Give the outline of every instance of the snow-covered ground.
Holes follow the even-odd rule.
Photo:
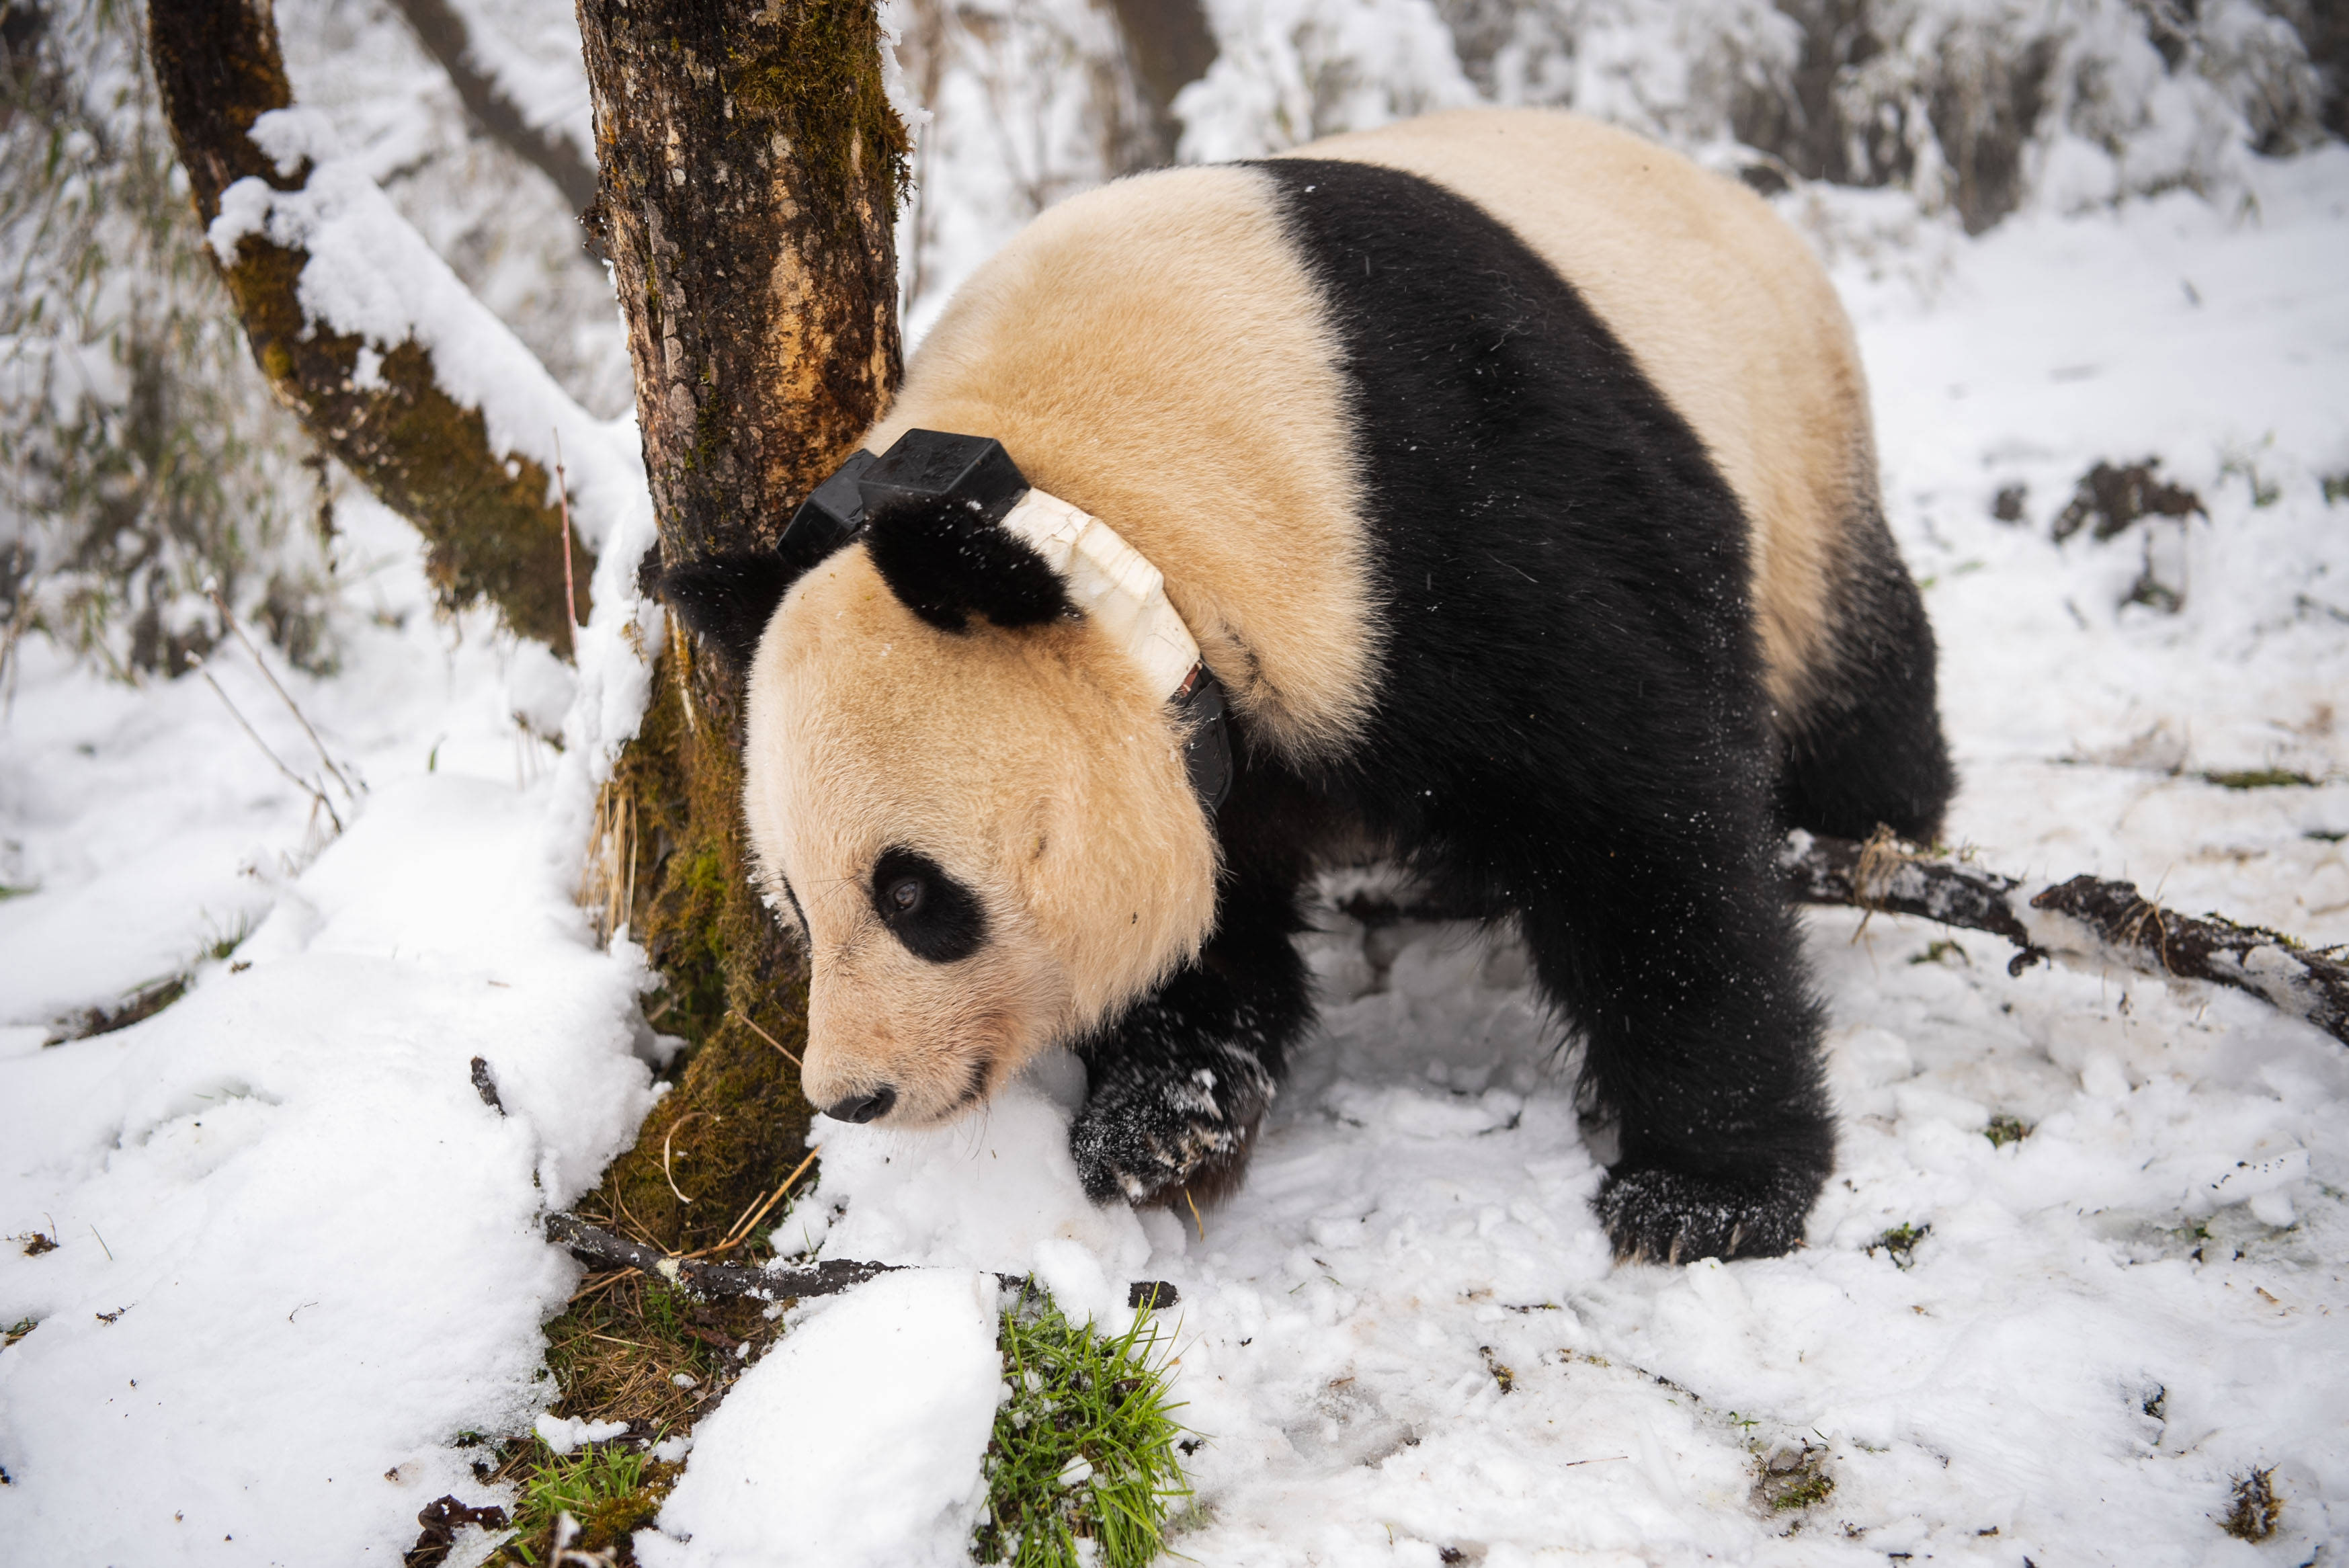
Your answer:
[[[1245,1191],[1201,1222],[1092,1210],[1079,1195],[1060,1131],[1080,1087],[1062,1063],[962,1127],[926,1139],[832,1129],[823,1182],[777,1239],[835,1254],[1044,1274],[1066,1301],[1109,1312],[1120,1280],[1169,1278],[1185,1296],[1169,1321],[1198,1498],[1174,1545],[1201,1563],[2300,1563],[2349,1559],[2349,1052],[2240,996],[2042,966],[2010,978],[1999,944],[1891,918],[1814,911],[1810,949],[1829,1009],[1843,1150],[1802,1253],[1775,1262],[1614,1268],[1587,1203],[1601,1169],[1578,1128],[1558,1040],[1509,944],[1450,928],[1312,937],[1326,1025],[1278,1106]],[[29,644],[0,741],[0,989],[1,1326],[35,1325],[0,1355],[0,1563],[393,1562],[433,1496],[485,1500],[457,1437],[523,1431],[549,1398],[537,1329],[577,1278],[533,1221],[593,1181],[651,1100],[634,950],[600,948],[573,900],[595,756],[614,737],[621,610],[602,592],[589,683],[560,755],[514,722],[556,729],[573,679],[543,652],[429,614],[412,537],[356,500],[337,547],[351,622],[339,676],[283,679],[366,796],[335,840],[202,682],[114,686]],[[1899,194],[1797,190],[1782,207],[1820,242],[1859,325],[1878,405],[1888,506],[1941,637],[1946,716],[1966,779],[1951,831],[2017,875],[2128,875],[2172,903],[2345,941],[2349,936],[2349,513],[2321,485],[2349,471],[2349,148],[2255,169],[2220,204],[2182,193],[2078,218],[2028,212],[1972,241]],[[707,1422],[647,1563],[953,1561],[968,1522],[995,1375],[965,1273],[885,1283],[810,1309]],[[2209,516],[2054,545],[2048,526],[2089,463],[2158,456]],[[129,1029],[48,1047],[49,1021],[193,965],[187,996]],[[314,771],[308,742],[239,652],[212,673],[280,758]],[[2283,1526],[2257,1548],[2220,1532],[2233,1477],[2272,1466]],[[1806,1509],[1756,1501],[1772,1460],[1834,1489]],[[2231,791],[2203,775],[2266,768],[2321,783]],[[921,1367],[885,1393],[859,1388],[840,1366]],[[2123,602],[2147,573],[2183,600],[2176,613]],[[2027,486],[2021,522],[1992,520],[1994,492]],[[2033,1129],[2002,1148],[1983,1135],[1993,1115]],[[470,1080],[478,1056],[499,1088],[502,1118]],[[1902,1254],[1870,1244],[1904,1224],[1923,1234]],[[828,1459],[805,1468],[812,1415]]]

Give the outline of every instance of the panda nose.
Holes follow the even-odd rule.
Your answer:
[[[824,1114],[833,1119],[851,1123],[865,1123],[885,1116],[895,1106],[897,1092],[893,1086],[885,1084],[868,1093],[845,1098],[825,1108]]]

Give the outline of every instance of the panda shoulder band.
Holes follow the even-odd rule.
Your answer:
[[[960,503],[1032,549],[1058,578],[1071,604],[1093,621],[1156,690],[1174,706],[1185,738],[1186,769],[1193,788],[1211,817],[1227,798],[1234,778],[1226,700],[1220,684],[1204,663],[1195,639],[1164,593],[1163,573],[1103,521],[1028,483],[999,444],[991,438],[912,429],[879,458],[859,449],[796,511],[781,544],[786,554],[826,555],[862,532],[868,507],[896,500]]]

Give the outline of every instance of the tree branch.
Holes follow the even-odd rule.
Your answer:
[[[1798,902],[1912,915],[2001,937],[2019,949],[2008,965],[2011,975],[2051,957],[2081,967],[2119,967],[2155,976],[2202,981],[2243,991],[2349,1045],[2349,965],[2339,948],[2311,949],[2287,934],[2209,914],[2190,917],[2147,901],[2134,883],[2081,876],[2033,892],[2016,879],[1899,843],[1885,833],[1865,843],[1794,832],[1779,857],[1788,895]],[[1359,892],[1338,904],[1339,911],[1372,928],[1409,920],[1436,921],[1476,918],[1435,900],[1403,903]]]
[[[618,1236],[564,1211],[547,1213],[543,1223],[547,1237],[588,1264],[636,1270],[706,1296],[750,1296],[776,1301],[836,1294],[906,1266],[848,1260],[828,1260],[798,1267],[769,1267],[710,1263],[671,1255]],[[1141,1281],[1128,1285],[1127,1305],[1133,1307],[1174,1305],[1180,1298],[1174,1285],[1160,1281]],[[999,1282],[1009,1288],[1033,1284],[1022,1276],[997,1274]]]
[[[584,211],[595,201],[597,176],[594,166],[561,132],[531,125],[494,77],[473,62],[468,25],[447,0],[393,0],[421,44],[445,71],[469,115],[484,133],[540,170],[556,186],[575,213]]]
[[[2198,980],[2241,990],[2349,1044],[2349,968],[2337,949],[2312,950],[2287,934],[2212,915],[2187,916],[2146,900],[2135,884],[2081,875],[2028,894],[2019,881],[1925,853],[1880,835],[1865,845],[1797,833],[1790,836],[1782,861],[1794,896],[1813,903],[1840,903],[1911,914],[2000,936],[2021,949],[2008,965],[2012,974],[2051,955],[2082,966],[2116,966],[2156,976]]]
[[[492,442],[482,413],[444,391],[431,353],[412,336],[378,355],[364,336],[342,333],[309,317],[299,296],[299,280],[312,259],[307,250],[247,232],[221,268],[256,360],[277,395],[311,433],[386,503],[412,521],[427,540],[429,573],[445,602],[454,604],[488,597],[517,630],[564,649],[563,517],[553,502],[546,469]],[[149,14],[150,51],[166,118],[201,219],[209,227],[220,214],[223,192],[241,180],[258,180],[275,191],[301,191],[311,174],[309,165],[285,175],[248,135],[261,116],[293,103],[269,0],[153,0]]]

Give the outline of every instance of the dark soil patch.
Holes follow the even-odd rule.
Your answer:
[[[2054,521],[2053,535],[2057,542],[2067,540],[2085,527],[2097,542],[2111,539],[2144,517],[2156,515],[2176,518],[2208,514],[2198,493],[2163,481],[2156,475],[2161,460],[2151,456],[2140,462],[2117,467],[2100,460],[2078,481],[2074,496]]]

